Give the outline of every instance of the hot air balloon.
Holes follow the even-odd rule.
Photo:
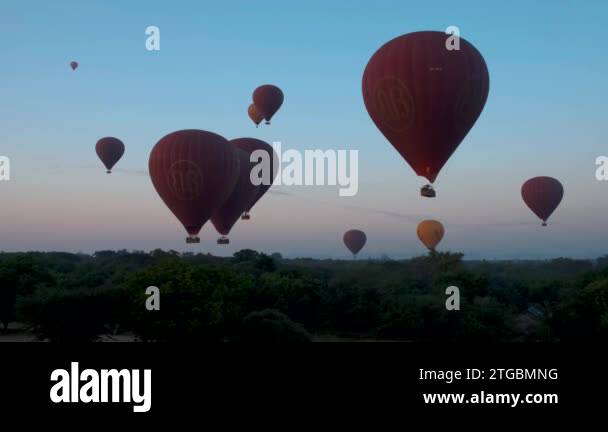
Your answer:
[[[124,153],[125,147],[122,141],[113,137],[105,137],[98,140],[96,144],[96,153],[105,166],[109,175],[112,168],[120,159]]]
[[[250,162],[250,157],[249,153],[237,147],[236,151],[239,159],[239,169],[240,173],[236,184],[229,198],[216,211],[211,218],[212,223],[216,229],[222,236],[217,242],[219,244],[229,244],[229,239],[226,237],[245,209],[249,208],[258,193],[258,186],[251,183],[250,174],[254,164]]]
[[[78,67],[78,62],[74,61],[72,61],[71,63],[70,61],[70,66],[73,71],[75,71]]]
[[[344,233],[343,239],[344,243],[353,255],[355,258],[359,251],[363,248],[366,242],[366,235],[363,231],[354,229],[348,231]]]
[[[257,191],[256,195],[242,215],[242,219],[246,220],[250,219],[249,212],[253,207],[270,188],[277,174],[279,166],[278,156],[270,144],[254,138],[238,138],[230,141],[238,148],[243,150],[250,155],[255,152],[254,157],[255,166],[260,162],[260,171],[253,171],[260,176],[257,176],[261,182],[257,187]],[[260,151],[266,153],[266,157],[259,155]],[[270,165],[266,171],[264,171],[266,165]]]
[[[149,172],[153,185],[164,202],[182,224],[188,233],[187,243],[200,243],[197,235],[202,227],[220,206],[228,199],[236,184],[239,174],[239,160],[236,148],[220,135],[200,130],[181,130],[166,135],[153,148],[149,157]]]
[[[248,108],[248,114],[251,120],[255,123],[256,127],[257,128],[264,118],[264,117],[257,109],[255,105],[256,104],[250,104]]]
[[[276,86],[268,84],[267,85],[263,85],[255,89],[253,93],[253,101],[256,108],[265,119],[267,124],[270,124],[270,120],[282,105],[284,98],[283,92]]]
[[[473,45],[461,38],[459,49],[447,50],[446,41],[450,35],[433,31],[422,31],[402,35],[383,45],[371,58],[365,69],[362,82],[364,103],[372,120],[388,140],[418,175],[426,177],[431,182],[422,188],[421,195],[429,197],[436,196],[432,185],[444,165],[475,123],[485,104],[489,89],[489,75],[484,59]]]
[[[547,226],[546,221],[558,206],[562,199],[564,191],[562,185],[556,178],[542,176],[532,178],[528,180],[522,185],[521,192],[522,197],[527,206],[542,220],[542,226]]]
[[[439,222],[435,220],[425,220],[420,222],[417,228],[417,234],[420,240],[430,251],[434,251],[436,247],[442,239],[444,235],[444,229],[443,225]]]

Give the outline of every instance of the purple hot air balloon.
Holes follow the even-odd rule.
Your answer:
[[[96,144],[96,150],[97,154],[105,166],[109,175],[112,168],[120,159],[124,153],[125,147],[122,141],[113,137],[105,137],[98,140]]]
[[[522,186],[521,191],[522,197],[527,206],[542,220],[542,225],[545,226],[547,220],[558,206],[562,200],[564,192],[562,184],[556,179],[551,177],[542,176],[532,178],[526,181]]]
[[[266,179],[260,179],[263,180],[268,180],[267,182],[263,181],[262,184],[256,186],[257,192],[254,198],[244,210],[242,218],[246,220],[250,219],[249,212],[253,207],[271,187],[272,183],[278,172],[279,164],[278,156],[270,144],[254,138],[238,138],[230,141],[233,144],[238,148],[245,151],[249,155],[255,152],[262,152],[266,153],[270,164],[270,168],[268,173],[262,173],[262,176],[266,176]],[[255,162],[259,160],[257,158]]]
[[[343,239],[344,243],[351,253],[356,257],[357,253],[362,249],[366,242],[366,234],[360,230],[354,229],[348,231],[344,234]]]

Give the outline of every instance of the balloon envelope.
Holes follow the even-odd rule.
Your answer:
[[[343,239],[344,243],[351,253],[355,255],[363,248],[366,242],[366,235],[363,231],[354,229],[348,231],[344,234]]]
[[[71,63],[70,61],[70,66],[72,70],[76,70],[78,66],[78,62],[74,61],[72,61]]]
[[[251,182],[250,175],[253,165],[249,159],[249,153],[238,148],[236,150],[239,160],[239,176],[235,186],[230,196],[214,214],[211,219],[212,223],[218,232],[223,235],[228,235],[231,229],[244,211],[250,207],[251,203],[255,198],[259,188]]]
[[[254,166],[261,164],[259,168],[254,168],[254,172],[262,183],[256,186],[257,191],[255,197],[250,203],[248,207],[243,210],[249,211],[262,197],[270,188],[278,172],[279,166],[278,156],[270,144],[254,138],[239,138],[229,141],[238,148],[246,152],[250,157],[255,151],[254,158]],[[261,156],[262,152],[267,156]]]
[[[434,220],[425,220],[420,222],[417,228],[417,234],[420,240],[428,249],[433,250],[439,243],[442,239],[444,235],[444,228],[442,224],[438,221]]]
[[[98,140],[96,144],[96,153],[106,168],[108,173],[110,173],[113,167],[120,159],[124,155],[125,147],[122,141],[113,137],[105,137]]]
[[[458,50],[447,50],[446,42],[450,35],[433,31],[421,31],[400,36],[383,45],[371,58],[364,72],[362,84],[364,103],[371,118],[378,128],[418,175],[425,177],[433,183],[441,169],[475,123],[485,104],[489,89],[489,75],[484,59],[474,46],[460,37]]]
[[[529,179],[522,185],[521,192],[522,197],[527,206],[543,221],[544,226],[547,220],[558,206],[562,200],[564,191],[562,184],[556,179],[551,177],[541,176]]]
[[[149,172],[153,185],[164,202],[182,224],[191,237],[195,237],[214,212],[227,200],[234,188],[239,176],[239,160],[236,148],[220,135],[200,130],[182,130],[165,135],[153,148],[149,157]]]
[[[283,92],[276,86],[268,84],[256,88],[253,94],[253,101],[256,108],[265,119],[268,125],[273,116],[282,105],[284,98]]]
[[[248,108],[248,114],[250,118],[256,125],[256,126],[260,124],[264,119],[264,115],[259,112],[255,105],[256,104],[251,104]]]

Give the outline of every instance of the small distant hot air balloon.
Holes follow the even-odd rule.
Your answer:
[[[211,218],[212,223],[216,229],[222,236],[217,242],[219,244],[229,244],[229,239],[226,237],[245,209],[250,207],[258,192],[258,186],[251,182],[250,175],[253,164],[250,162],[249,153],[241,149],[236,149],[239,160],[239,175],[238,180],[230,196],[216,211]]]
[[[264,115],[259,112],[256,107],[255,104],[250,104],[248,108],[248,114],[251,120],[255,123],[256,127],[257,128],[264,118]]]
[[[542,220],[542,226],[547,226],[546,222],[551,215],[558,206],[562,200],[564,191],[561,183],[556,178],[542,176],[532,178],[528,180],[522,185],[521,192],[522,197],[527,206]]]
[[[278,156],[270,144],[254,138],[238,138],[230,141],[238,148],[244,150],[249,156],[255,152],[254,166],[259,165],[260,169],[255,171],[261,183],[256,186],[257,192],[255,196],[243,213],[242,219],[246,220],[250,219],[249,212],[253,207],[270,188],[277,174],[279,166]],[[262,152],[265,153],[266,157],[258,155]]]
[[[220,135],[200,130],[182,130],[165,135],[153,148],[149,157],[149,172],[153,185],[164,202],[182,224],[188,233],[187,243],[200,243],[198,233],[202,227],[224,202],[228,199],[234,188],[239,176],[239,160],[236,148]]]
[[[366,243],[366,234],[360,230],[355,229],[347,231],[344,235],[343,238],[344,243],[356,259],[357,253],[363,248]]]
[[[446,46],[447,34],[434,31],[422,31],[403,35],[386,43],[372,56],[365,69],[362,82],[364,103],[371,118],[381,132],[419,176],[424,176],[433,184],[444,165],[475,123],[485,104],[489,90],[489,75],[484,59],[473,45],[461,38],[459,49],[449,50]],[[430,183],[421,189],[422,196],[435,197],[435,192]]]
[[[70,64],[71,69],[74,71],[78,68],[78,62],[74,61],[71,61]]]
[[[417,228],[417,234],[420,240],[430,251],[434,251],[436,247],[442,239],[444,235],[444,228],[442,224],[438,221],[434,220],[425,220],[420,222]]]
[[[265,124],[270,124],[270,120],[282,105],[284,98],[283,92],[276,86],[268,84],[267,85],[263,85],[255,89],[253,93],[253,101],[256,108],[259,112],[266,120]]]
[[[125,147],[122,141],[113,137],[105,137],[98,140],[96,144],[96,153],[106,167],[108,175],[110,174],[112,168],[120,159],[124,155]]]

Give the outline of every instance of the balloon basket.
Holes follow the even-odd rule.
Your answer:
[[[200,238],[195,236],[191,236],[186,238],[186,243],[191,244],[200,243]]]
[[[421,194],[421,196],[431,198],[436,197],[436,193],[432,185],[428,184],[422,187],[420,192]]]
[[[225,245],[229,244],[229,239],[225,237],[222,237],[217,240],[217,244]]]
[[[107,170],[106,172],[107,174],[111,174],[111,170]]]
[[[266,126],[267,125],[270,125],[271,124],[270,121],[265,121]]]
[[[544,227],[548,225],[547,224],[544,220],[541,225],[542,226]]]
[[[244,213],[241,217],[242,220],[250,220],[250,215],[248,213]]]

